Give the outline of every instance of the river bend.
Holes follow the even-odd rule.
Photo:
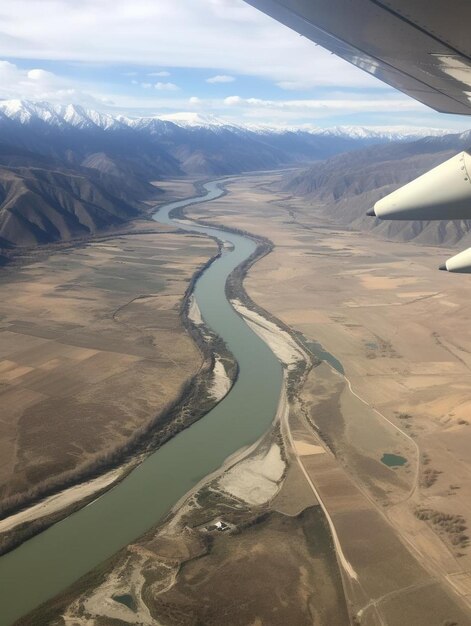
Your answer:
[[[179,434],[151,455],[119,484],[92,503],[26,542],[13,551],[0,558],[0,626],[7,626],[68,586],[159,522],[177,501],[203,478],[221,466],[226,458],[242,447],[254,442],[266,431],[275,416],[282,383],[281,365],[269,348],[236,313],[226,298],[225,285],[229,274],[255,251],[256,243],[250,238],[217,228],[178,223],[180,229],[206,234],[232,244],[232,249],[224,249],[221,256],[208,267],[196,282],[194,293],[205,322],[223,339],[239,364],[239,378],[226,398],[200,420]],[[224,192],[216,180],[204,185],[205,195],[170,203],[160,207],[153,217],[156,221],[168,224],[174,223],[170,216],[172,210],[218,198]]]

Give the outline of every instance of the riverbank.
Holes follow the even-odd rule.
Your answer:
[[[469,622],[465,601],[469,598],[469,549],[452,544],[453,532],[469,520],[467,433],[467,378],[470,365],[464,312],[469,295],[461,278],[455,292],[449,285],[450,276],[435,273],[437,249],[410,258],[410,247],[370,239],[337,229],[318,219],[314,208],[272,195],[256,181],[239,178],[224,199],[192,210],[191,216],[212,225],[224,223],[274,240],[272,255],[262,257],[245,279],[243,294],[234,294],[254,331],[239,350],[240,334],[232,336],[234,349],[244,358],[239,384],[257,383],[238,394],[237,385],[220,406],[233,404],[231,411],[211,413],[188,430],[188,445],[174,451],[169,441],[169,455],[179,460],[153,469],[150,489],[164,498],[188,458],[193,477],[198,467],[198,478],[172,500],[180,504],[163,521],[46,606],[49,613],[34,613],[29,624],[48,623],[66,610],[70,624],[80,622],[93,626],[114,618],[134,625],[138,621],[177,623],[256,623],[312,623],[413,624],[427,626]],[[253,436],[259,447],[252,448],[239,434],[251,428],[264,409],[258,402],[274,391],[262,380],[271,364],[250,351],[263,335],[265,342],[270,336],[289,365],[291,347],[285,345],[268,319],[281,329],[291,325],[304,349],[323,354],[328,363],[305,369],[302,359],[293,363],[283,385],[285,399],[281,429],[270,427],[275,410],[265,412],[266,439]],[[201,461],[231,441],[238,442],[240,453],[226,464],[229,492],[218,484],[219,470]],[[345,606],[331,535],[316,500],[323,503],[335,530],[349,611],[341,614],[330,612]],[[212,297],[222,284],[213,273],[203,294],[207,315],[231,313]],[[285,323],[250,306],[246,292]],[[407,462],[390,468],[382,460],[388,453]],[[420,446],[420,472],[415,465],[416,451],[408,436]],[[224,446],[219,467],[232,454]],[[280,456],[285,463],[285,476],[279,480]],[[163,474],[166,478],[156,490],[153,482]],[[302,388],[288,383],[302,378]],[[269,378],[276,379],[277,369],[269,370]],[[292,451],[296,462],[284,461]],[[416,511],[417,503],[429,505]],[[437,293],[436,279],[443,283]]]
[[[271,351],[243,322],[226,299],[225,290],[227,278],[235,268],[252,255],[257,246],[252,239],[209,228],[202,233],[227,242],[221,255],[201,276],[196,283],[194,292],[204,320],[219,336],[223,336],[229,349],[241,366],[237,383],[232,391],[208,413],[148,457],[121,482],[91,504],[64,520],[0,559],[0,575],[5,583],[0,589],[2,616],[8,624],[44,600],[53,596],[114,554],[165,516],[174,504],[203,477],[209,475],[236,451],[259,439],[273,420],[281,382],[281,367]],[[207,185],[209,196],[216,197],[221,192],[215,183]],[[184,233],[182,228],[182,244],[195,237],[195,233]],[[166,214],[177,206],[178,202],[166,206]],[[183,203],[201,202],[200,197]]]
[[[257,540],[260,550],[269,540],[269,529],[278,515],[272,505],[279,495],[288,474],[288,462],[280,425],[287,421],[290,408],[288,380],[301,382],[302,374],[312,363],[311,358],[288,332],[235,300],[233,304],[240,314],[277,355],[285,370],[277,411],[269,430],[254,443],[230,456],[220,468],[203,479],[175,505],[162,523],[115,556],[108,564],[77,583],[63,595],[22,621],[23,626],[45,622],[58,614],[63,614],[65,623],[81,626],[105,619],[116,619],[131,624],[137,621],[150,626],[159,623],[155,616],[155,605],[159,605],[166,616],[160,597],[166,603],[181,585],[180,571],[183,564],[187,567],[196,559],[198,563],[214,559],[214,535],[208,529],[220,519],[226,525],[227,537],[240,533],[242,537],[249,536],[252,528],[266,528]],[[282,578],[291,567],[295,573],[302,564],[293,552],[277,572]],[[291,520],[294,533],[306,514],[302,512]],[[201,315],[192,302],[190,309],[193,320],[200,321]],[[329,579],[329,585],[341,592],[340,578]],[[250,581],[251,575],[244,565],[237,575]],[[285,502],[290,499],[299,499],[299,494],[291,494],[290,489],[284,497]],[[329,532],[323,526],[324,522],[318,519],[318,534]],[[335,610],[341,613],[343,604],[337,599]],[[293,615],[294,608],[290,603],[287,609]],[[263,568],[261,559],[255,569]],[[213,571],[214,565],[208,563],[209,571]],[[332,601],[325,598],[324,607]],[[260,592],[260,600],[264,599],[264,593]],[[305,369],[299,367],[302,360]],[[234,294],[237,285],[233,282]],[[125,604],[119,598],[126,598]]]
[[[244,389],[248,384],[253,385],[256,381],[257,396],[258,400],[256,403],[262,401],[266,404],[267,399],[271,403],[270,399],[270,395],[268,392],[268,386],[267,389],[267,393],[263,393],[263,385],[265,380],[271,390],[276,379],[276,372],[271,372],[272,365],[268,362],[272,360],[272,358],[267,350],[262,351],[269,359],[263,367],[257,367],[257,379],[253,378],[255,377],[247,372],[246,371],[246,376],[240,382],[238,385],[239,388]],[[225,441],[223,449],[220,451],[221,445],[219,445],[218,449],[214,449],[214,452],[218,451],[220,458],[226,457],[231,455],[230,454],[224,453],[224,449],[228,449],[226,444],[229,444],[229,449],[233,446],[232,442],[231,437],[227,435],[229,429],[235,426],[232,419],[225,427],[223,422],[220,417],[216,417],[216,413],[220,413],[220,411],[212,411],[210,415],[214,414],[214,418],[218,421],[212,422],[208,415],[204,420],[206,424],[205,429],[211,428],[211,437],[219,428],[223,428]],[[249,406],[253,409],[253,403],[251,400],[247,405],[247,401],[251,398],[256,399],[256,398],[248,393],[242,393],[241,399],[236,400],[234,396],[233,402],[237,408],[238,413],[242,410],[242,415],[240,416],[238,421],[240,421],[240,417],[245,413],[243,406]],[[244,367],[244,371],[252,369],[250,368],[255,365],[255,363],[250,356],[249,359],[250,359],[247,363],[246,352],[240,344],[241,337],[238,336],[237,343],[233,345],[236,346],[239,351],[239,356],[240,360],[245,363]],[[179,438],[175,438],[168,444],[161,449],[164,453],[170,452],[172,454],[172,459],[176,458],[180,458],[183,460],[184,457],[179,456],[175,457],[170,451],[170,448],[176,447],[170,444],[180,443],[185,441],[185,439],[181,439],[181,435]],[[101,499],[90,508],[88,508],[85,510],[93,514],[100,508],[103,508],[103,506],[110,497],[108,494]],[[225,262],[227,266],[227,261],[230,261],[234,268],[240,265],[240,261],[232,261],[233,253],[228,250],[225,258]],[[273,420],[274,411],[270,410],[270,403],[265,410],[266,412],[266,418],[269,418],[270,422]],[[208,276],[206,281],[210,286],[210,290],[212,294],[216,283],[213,278]],[[207,307],[205,312],[203,312],[203,316],[206,320],[207,315],[211,320],[211,315],[213,315],[213,309],[212,306],[209,313]],[[258,255],[251,253],[247,255],[244,254],[244,261],[246,256],[250,257],[250,261],[252,264]],[[257,426],[249,421],[246,426],[251,430],[256,426],[258,433],[261,426]],[[119,496],[120,488],[119,484],[114,491],[109,492],[114,495],[116,500],[116,496]],[[252,348],[258,343],[251,338],[247,338],[248,341],[252,350]],[[126,483],[128,483],[131,479],[135,479],[137,470],[133,472],[127,480]],[[222,294],[224,294],[224,286],[226,282],[225,277],[221,283],[222,290]],[[262,416],[261,406],[257,411],[257,417],[261,418]],[[158,459],[160,455],[155,454],[148,460]],[[231,239],[232,236],[228,233],[228,235],[224,234],[223,239]],[[240,431],[240,425],[237,429],[238,436],[245,431]],[[242,240],[236,238],[237,242],[241,241],[241,244],[237,243],[237,247],[238,246],[242,245]],[[196,432],[194,426],[190,431],[186,431],[191,433]],[[244,323],[241,322],[235,326],[239,326],[239,324],[246,328]],[[206,453],[205,451],[205,458],[210,451],[209,447]],[[198,281],[199,286],[201,291],[201,283],[202,282]],[[254,439],[251,435],[249,441],[253,441]],[[261,379],[260,375],[262,372],[264,375]],[[229,398],[233,398],[233,394],[230,394]],[[225,405],[228,403],[223,403],[217,406]],[[231,320],[231,329],[234,324]],[[235,320],[237,320],[237,316],[234,313]],[[144,465],[150,465],[147,461]],[[206,278],[206,271],[203,276]],[[196,424],[201,425],[201,421]],[[197,450],[193,448],[193,453]],[[209,268],[212,270],[214,265]],[[206,471],[205,474],[211,473]],[[209,425],[213,422],[213,426]],[[214,322],[212,322],[211,325],[212,327]],[[240,352],[241,347],[243,352]],[[265,423],[262,420],[261,424]],[[230,427],[228,430],[228,424]],[[65,528],[62,525],[61,528]]]
[[[11,498],[11,503],[4,499],[2,503],[2,519],[0,523],[0,554],[4,554],[89,503],[122,480],[150,454],[179,432],[190,425],[223,399],[237,378],[237,365],[223,343],[203,322],[196,324],[190,319],[189,308],[194,286],[198,278],[221,254],[221,249],[218,245],[217,253],[212,255],[192,277],[184,293],[179,309],[179,316],[184,329],[196,345],[202,360],[196,374],[185,382],[175,399],[167,404],[145,427],[141,427],[120,448],[116,448],[101,461],[96,459],[90,467],[82,465],[77,473],[71,472],[19,497]],[[91,245],[104,247],[113,245],[113,240],[101,236],[96,243]],[[113,321],[119,324],[118,313],[121,317],[124,309],[123,305],[113,313]],[[133,298],[132,302],[143,303],[148,296],[144,294]]]

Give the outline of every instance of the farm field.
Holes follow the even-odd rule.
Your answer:
[[[183,385],[199,368],[202,360],[197,348],[183,326],[180,317],[180,306],[192,276],[218,249],[213,242],[198,236],[176,234],[142,223],[140,233],[130,233],[56,251],[3,270],[0,279],[0,399],[2,418],[0,424],[0,495],[4,501],[53,481],[59,484],[62,479],[111,454],[155,418],[177,397]]]

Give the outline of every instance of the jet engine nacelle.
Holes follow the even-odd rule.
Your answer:
[[[367,214],[381,219],[396,220],[442,220],[471,219],[471,155],[464,151],[448,160],[378,201]]]
[[[440,266],[439,270],[444,270],[449,272],[464,273],[471,273],[471,248],[469,248],[461,252],[447,260],[444,264]]]
[[[367,215],[390,220],[444,220],[471,219],[471,179],[469,174],[471,170],[471,155],[464,151],[376,202],[373,209],[368,211]],[[450,258],[439,268],[450,272],[471,273],[471,248]]]

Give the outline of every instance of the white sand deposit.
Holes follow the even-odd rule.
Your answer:
[[[141,592],[145,581],[142,571],[148,558],[144,555],[125,563],[118,571],[114,571],[107,577],[106,581],[94,590],[82,603],[80,599],[70,604],[62,618],[67,626],[89,626],[96,623],[94,618],[99,617],[111,620],[118,620],[132,625],[153,626],[158,626],[159,622],[153,618],[141,596]],[[133,610],[112,598],[124,594],[131,594],[136,604],[136,610]]]
[[[212,398],[219,401],[228,393],[231,388],[232,384],[230,379],[226,372],[224,365],[219,357],[216,357],[213,372],[213,377],[211,387],[209,392]]]
[[[282,477],[285,465],[278,445],[273,444],[267,452],[261,454],[243,461],[234,466],[221,477],[218,484],[224,491],[252,505],[261,505],[273,498],[278,490],[278,484]]]
[[[198,326],[203,324],[203,321],[200,310],[195,297],[193,293],[190,297],[189,302],[188,317],[194,324]]]
[[[46,498],[37,504],[4,519],[0,521],[0,533],[11,530],[18,525],[27,522],[46,516],[61,510],[74,503],[84,499],[110,485],[121,476],[125,468],[121,467],[96,478],[85,483],[74,486],[50,497]]]
[[[256,312],[250,310],[238,300],[234,298],[231,302],[238,313],[243,316],[247,323],[257,335],[259,335],[269,346],[283,365],[287,366],[289,370],[299,362],[305,360],[305,355],[294,340],[289,333],[283,330],[273,322],[266,319]]]

